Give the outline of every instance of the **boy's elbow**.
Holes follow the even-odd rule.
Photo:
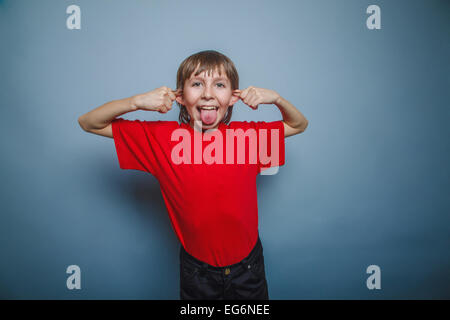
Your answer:
[[[81,128],[85,131],[87,132],[88,131],[86,126],[84,122],[83,121],[83,116],[80,116],[78,119],[78,123]]]
[[[301,126],[301,130],[300,133],[304,132],[308,126],[309,121],[308,123],[307,119],[304,124],[304,125]]]
[[[306,129],[308,126],[308,122],[306,119],[306,121],[294,129],[296,130],[295,134],[303,133]]]

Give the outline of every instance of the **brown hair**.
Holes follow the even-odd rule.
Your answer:
[[[198,71],[194,74],[196,76],[206,70],[208,75],[216,69],[221,76],[222,66],[226,75],[230,81],[232,90],[239,89],[239,76],[233,62],[226,56],[214,50],[206,50],[194,54],[185,59],[178,68],[177,75],[177,89],[183,89],[186,80],[190,78],[195,69],[199,67]],[[179,121],[188,124],[190,121],[190,117],[187,111],[186,107],[177,102],[176,103],[180,108]],[[233,106],[229,106],[227,111],[222,121],[226,124],[228,124],[231,118]]]

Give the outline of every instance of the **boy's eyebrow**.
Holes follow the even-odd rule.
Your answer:
[[[214,80],[220,80],[229,81],[228,78],[221,76],[217,77],[215,77]],[[203,80],[205,78],[198,76],[196,76],[191,79],[192,80],[199,79]]]

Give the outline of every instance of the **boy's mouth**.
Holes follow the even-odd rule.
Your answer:
[[[217,117],[217,111],[219,108],[219,106],[213,105],[201,105],[196,107],[200,114],[200,117],[203,123],[208,125],[212,124],[216,121]]]

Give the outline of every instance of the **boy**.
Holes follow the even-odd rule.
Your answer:
[[[85,131],[114,139],[120,168],[140,170],[150,173],[158,179],[172,226],[180,242],[180,299],[269,299],[265,273],[263,251],[258,230],[258,216],[256,190],[256,175],[266,168],[284,164],[284,138],[304,131],[308,123],[305,117],[290,103],[273,90],[251,87],[239,91],[239,77],[233,62],[226,56],[216,51],[208,50],[191,55],[183,61],[177,72],[177,90],[161,87],[149,92],[120,100],[111,101],[81,116],[78,120],[80,125]],[[284,120],[272,122],[230,122],[233,106],[240,99],[255,110],[259,104],[275,104],[281,112]],[[132,121],[117,117],[127,112],[138,110],[157,111],[164,114],[170,110],[175,100],[180,108],[179,121]]]

